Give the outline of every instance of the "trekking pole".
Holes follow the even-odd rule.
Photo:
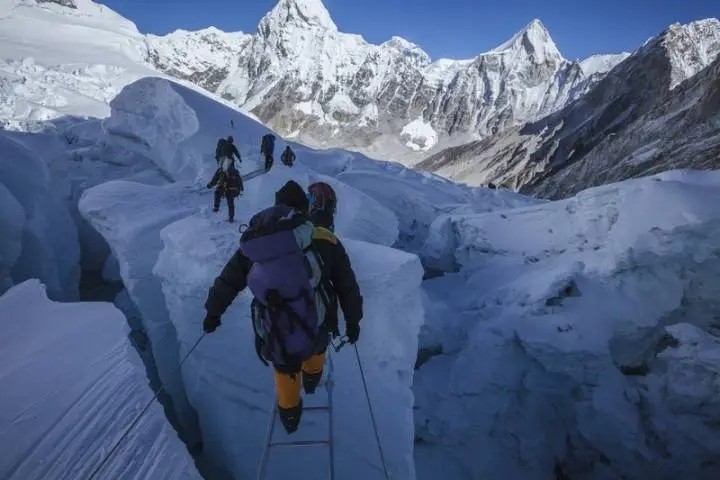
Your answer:
[[[145,406],[138,416],[133,421],[114,445],[106,457],[99,464],[88,478],[90,480],[94,479],[104,466],[114,454],[120,445],[130,432],[144,415],[159,396],[166,388],[163,384],[155,393],[153,397]],[[202,340],[207,334],[204,332],[199,338],[180,362],[176,368],[171,373],[173,374],[180,370],[181,367],[197,347]]]

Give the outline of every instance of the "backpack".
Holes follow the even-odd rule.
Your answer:
[[[293,161],[295,156],[293,151],[290,149],[286,149],[281,156],[281,161],[284,165],[288,166],[292,166]]]
[[[323,266],[319,257],[311,248],[314,226],[306,217],[283,205],[276,205],[260,212],[251,219],[248,227],[241,236],[240,247],[244,255],[254,263],[247,276],[247,284],[254,296],[252,308],[253,325],[256,337],[260,342],[259,353],[267,360],[276,365],[293,365],[303,362],[312,356],[325,312],[324,302],[319,294]]]
[[[215,156],[216,159],[226,156],[227,146],[227,140],[224,138],[220,138],[217,143],[216,147]]]
[[[239,172],[236,168],[233,167],[228,169],[225,173],[225,187],[226,191],[231,193],[233,197],[238,197],[242,189],[242,178]]]

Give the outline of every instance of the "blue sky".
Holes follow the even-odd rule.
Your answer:
[[[469,58],[501,44],[534,18],[539,18],[547,27],[563,55],[568,59],[582,58],[597,53],[613,53],[625,50],[631,51],[673,22],[683,23],[707,17],[720,17],[720,0],[336,0],[324,0],[325,5],[341,31],[360,34],[371,43],[380,43],[395,35],[401,36],[421,46],[433,58]],[[181,28],[193,30],[213,25],[227,31],[254,32],[261,17],[275,5],[275,0],[98,0],[134,21],[142,32],[162,34]]]

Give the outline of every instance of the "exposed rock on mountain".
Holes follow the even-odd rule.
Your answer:
[[[720,131],[718,110],[720,106],[719,65],[716,59],[720,50],[720,20],[708,19],[685,25],[673,25],[616,67],[588,94],[561,110],[541,120],[508,130],[494,137],[446,150],[427,159],[418,167],[475,185],[491,181],[547,197],[564,197],[591,186],[679,167],[714,168],[719,167]]]
[[[177,32],[168,36],[148,38],[149,60],[163,72],[192,81],[243,107],[279,132],[316,146],[341,146],[356,149],[375,156],[413,163],[429,153],[447,146],[492,135],[506,128],[540,118],[557,110],[581,96],[625,55],[606,56],[584,64],[564,60],[541,21],[535,20],[501,46],[470,60],[439,60],[435,62],[419,47],[397,36],[380,45],[371,45],[359,36],[339,32],[321,0],[282,0],[261,21],[255,35],[227,34],[214,30],[195,32]]]

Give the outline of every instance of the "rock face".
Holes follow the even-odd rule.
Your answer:
[[[37,0],[38,5],[39,4],[48,3],[53,3],[62,6],[74,9],[78,8],[74,1],[75,0]]]
[[[179,31],[164,37],[148,37],[148,60],[163,72],[191,81],[245,108],[277,131],[315,146],[342,146],[362,151],[371,155],[413,163],[445,146],[486,137],[507,128],[548,115],[581,96],[609,70],[624,59],[626,55],[606,56],[586,64],[564,60],[541,21],[535,20],[498,48],[469,60],[439,60],[435,62],[419,47],[397,36],[380,45],[371,45],[359,36],[339,32],[321,0],[282,0],[262,19],[254,35],[224,33],[214,29],[191,32]]]
[[[673,25],[653,39],[614,69],[586,95],[559,111],[538,121],[507,130],[491,138],[452,148],[428,158],[418,166],[473,185],[489,182],[500,183],[522,191],[548,197],[564,197],[588,187],[676,168],[718,168],[720,147],[720,83],[718,79],[720,72],[720,20],[708,19],[685,25]]]

